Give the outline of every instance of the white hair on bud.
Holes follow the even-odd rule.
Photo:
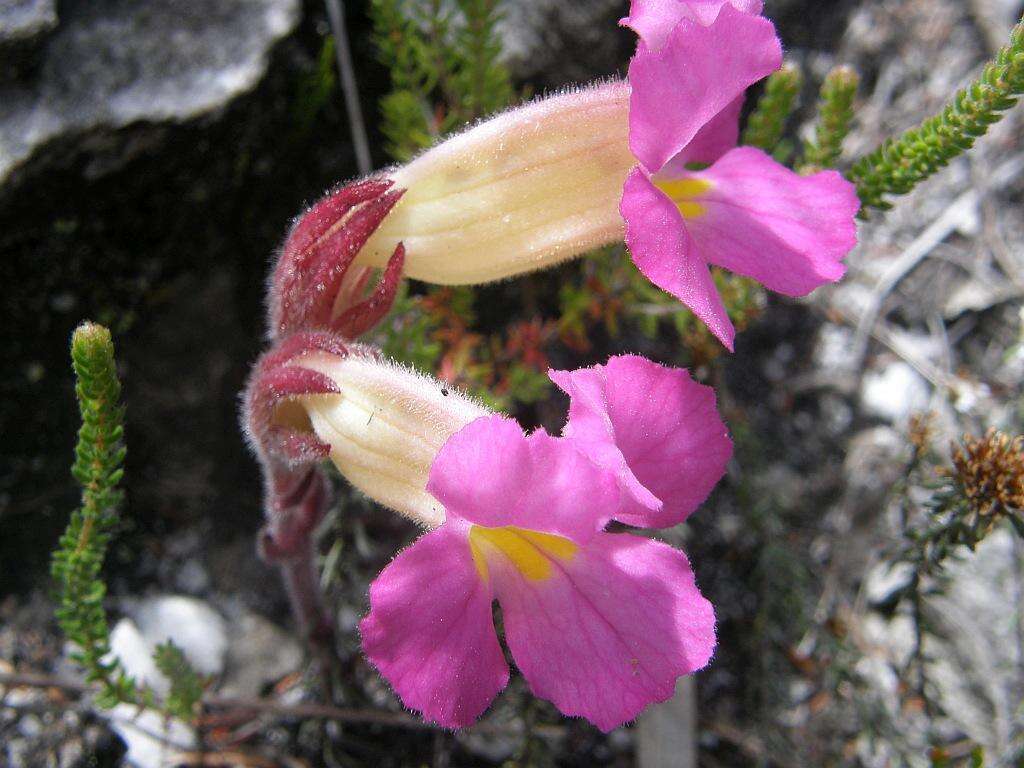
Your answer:
[[[410,368],[368,353],[340,357],[320,352],[311,352],[296,358],[293,364],[317,371],[331,378],[341,390],[336,394],[305,395],[295,398],[305,409],[312,427],[319,438],[331,446],[331,459],[345,478],[370,498],[407,516],[426,527],[435,527],[444,521],[444,509],[426,490],[430,467],[437,453],[450,436],[472,421],[491,412],[484,406],[455,388]]]

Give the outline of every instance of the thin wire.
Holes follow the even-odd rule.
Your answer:
[[[372,169],[372,163],[364,120],[359,100],[359,94],[352,61],[350,46],[344,19],[344,9],[341,0],[325,0],[329,20],[335,40],[335,49],[352,141],[359,173],[365,177]]]

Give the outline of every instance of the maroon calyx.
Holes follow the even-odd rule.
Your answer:
[[[259,359],[254,366],[244,394],[244,427],[260,456],[294,468],[318,462],[329,456],[330,447],[309,430],[276,419],[279,407],[287,401],[303,395],[322,394],[335,394],[339,392],[336,383],[324,374],[293,364],[296,358],[306,353],[320,351],[342,356],[350,354],[350,347],[341,337],[322,331],[305,331],[293,335],[279,342]]]
[[[404,264],[405,251],[403,243],[398,243],[374,290],[370,296],[344,311],[331,325],[345,338],[356,338],[372,328],[388,313],[396,295]]]
[[[349,338],[364,332],[386,314],[393,300],[405,255],[400,244],[396,249],[371,297],[358,301],[369,277],[369,268],[352,268],[357,254],[401,197],[404,190],[391,188],[393,183],[385,178],[353,183],[333,191],[297,220],[283,246],[271,279],[269,317],[271,335],[277,339],[303,329],[331,330]]]

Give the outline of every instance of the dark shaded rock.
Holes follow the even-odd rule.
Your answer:
[[[0,334],[0,392],[0,490],[0,563],[16,557],[20,567],[0,571],[0,595],[36,583],[79,495],[69,472],[78,420],[67,348],[73,326],[87,317],[110,326],[114,332],[127,409],[126,524],[109,556],[110,573],[115,585],[123,572],[139,580],[168,529],[199,519],[212,520],[223,540],[240,534],[249,546],[261,519],[259,473],[238,429],[237,398],[249,365],[262,345],[265,281],[268,264],[292,217],[332,183],[356,173],[341,96],[333,82],[323,87],[318,61],[326,31],[322,5],[310,3],[302,26],[273,50],[266,75],[252,92],[239,96],[214,118],[161,125],[159,139],[96,175],[97,154],[75,150],[43,173],[22,174],[15,192],[0,196],[0,282],[5,286]],[[350,24],[354,40],[369,40],[359,16]],[[117,148],[135,127],[107,134]],[[368,89],[364,109],[372,115],[377,92]],[[153,137],[157,131],[148,123],[135,135]]]
[[[632,53],[635,38],[630,31],[617,26],[626,5],[619,0],[594,0],[584,3],[568,3],[546,0],[514,0],[507,5],[506,14],[500,29],[509,66],[517,79],[528,80],[540,90],[562,86],[568,82],[584,83],[596,77],[625,74],[625,64]]]
[[[623,76],[635,45],[635,35],[617,23],[628,12],[628,4],[622,0],[590,0],[584,3],[567,3],[556,0],[508,0],[500,30],[508,64],[517,80],[529,81],[539,92],[573,83],[585,83],[598,77]],[[832,50],[845,28],[848,15],[855,6],[854,0],[831,0],[819,3],[808,3],[801,0],[766,0],[764,14],[773,20],[787,49]]]

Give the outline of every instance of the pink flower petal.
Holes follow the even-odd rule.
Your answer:
[[[447,440],[431,466],[427,489],[445,508],[449,519],[458,518],[486,527],[513,525],[564,536],[578,542],[588,541],[610,520],[618,505],[619,492],[614,476],[595,466],[571,445],[540,430],[526,437],[516,421],[496,415],[475,420]]]
[[[689,172],[686,164],[693,163],[712,164],[736,146],[739,138],[739,120],[744,100],[742,95],[727,106],[699,130],[691,141],[659,171],[658,176],[676,177]]]
[[[717,410],[714,389],[694,382],[686,370],[664,367],[636,355],[612,357],[606,365],[573,371],[550,371],[551,379],[570,396],[569,420],[563,434],[599,465],[615,472],[626,495],[616,520],[641,527],[667,527],[679,523],[698,508],[724,474],[733,446]],[[652,498],[662,504],[650,504]]]
[[[771,290],[790,296],[803,296],[824,283],[838,280],[846,270],[841,261],[857,243],[856,218],[860,205],[854,186],[835,171],[825,171],[804,177],[786,168],[758,149],[743,147],[732,150],[707,170],[690,175],[711,182],[711,188],[693,200],[706,208],[702,215],[687,219],[686,226],[703,257],[710,263],[757,280]]]
[[[735,331],[712,279],[709,269],[698,252],[681,214],[673,201],[655,187],[642,169],[637,168],[627,177],[619,210],[626,224],[626,241],[633,260],[642,273],[656,285],[676,297],[696,315],[728,349],[732,352]]]
[[[663,501],[641,482],[631,470],[615,438],[616,429],[610,417],[606,391],[607,383],[604,365],[572,371],[549,370],[548,374],[552,381],[570,397],[569,420],[562,434],[598,466],[615,474],[623,494],[615,519],[640,527],[663,527],[654,525],[647,525],[639,521],[658,517],[663,507]]]
[[[782,52],[773,25],[762,17],[744,13],[727,4],[710,27],[685,18],[675,26],[660,50],[653,50],[642,38],[630,64],[628,77],[631,88],[629,123],[630,149],[649,172],[655,173],[688,144],[702,127],[744,93],[745,89],[781,66]]]
[[[660,50],[674,27],[683,19],[695,20],[706,26],[712,24],[717,18],[721,9],[729,0],[632,0],[629,15],[621,20],[620,24],[630,28],[654,50]],[[731,0],[731,4],[738,9],[747,13],[760,14],[763,7],[763,0]]]
[[[636,717],[649,704],[665,700],[673,694],[676,679],[706,666],[715,646],[713,606],[699,594],[686,555],[664,544],[628,534],[599,534],[545,580],[528,580],[511,568],[493,569],[495,590],[502,607],[507,643],[516,662],[535,695],[548,699],[566,715],[584,717],[606,732]]]
[[[449,728],[465,727],[475,721],[508,683],[509,673],[492,620],[492,592],[476,570],[464,530],[448,524],[426,534],[398,555],[382,572],[370,587],[370,612],[359,625],[366,656],[392,686],[405,706],[422,712],[425,719]]]

